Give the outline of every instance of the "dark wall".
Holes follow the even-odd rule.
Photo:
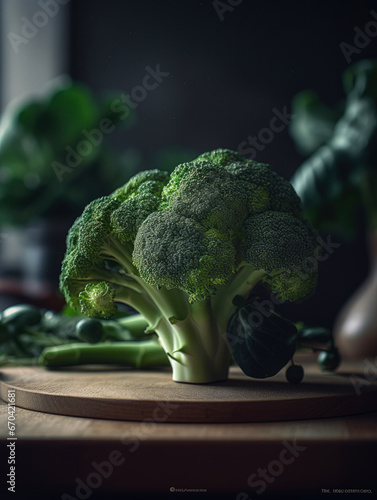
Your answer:
[[[138,103],[136,122],[130,130],[114,133],[111,139],[120,147],[136,147],[149,167],[156,152],[161,148],[174,145],[183,146],[199,153],[219,147],[238,148],[242,142],[268,125],[275,112],[289,111],[292,98],[299,90],[314,88],[328,105],[333,105],[344,97],[341,76],[349,64],[340,47],[341,42],[354,44],[355,26],[363,30],[367,22],[373,19],[369,11],[377,6],[371,1],[268,1],[264,2],[227,0],[221,1],[161,1],[81,0],[71,4],[72,27],[71,32],[71,73],[74,78],[89,84],[96,90],[112,89],[116,94],[127,93],[143,82],[147,66],[169,73],[156,89],[148,91],[144,100]],[[287,307],[287,313],[295,318],[299,316],[309,322],[331,324],[341,304],[367,272],[364,232],[361,228],[356,243],[343,243],[321,266],[319,289],[316,296],[294,309]],[[268,163],[284,177],[289,178],[302,161],[285,127],[257,154],[256,159]],[[351,62],[376,55],[377,37],[351,57]]]

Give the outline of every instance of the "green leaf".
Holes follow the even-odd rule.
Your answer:
[[[354,233],[357,208],[363,204],[362,182],[376,170],[377,164],[377,61],[361,61],[347,70],[344,76],[345,88],[348,94],[343,114],[334,126],[331,135],[323,146],[317,141],[318,149],[299,167],[292,178],[291,182],[302,201],[304,214],[316,228],[337,233],[345,237],[351,237]],[[323,106],[313,97],[309,107],[317,107],[317,116],[323,116]],[[305,144],[303,137],[297,132],[295,138],[299,145]],[[316,131],[311,132],[314,145],[316,139]],[[310,119],[310,112],[305,119]]]
[[[288,363],[295,353],[298,332],[295,325],[273,311],[266,315],[250,301],[246,306],[242,307],[232,316],[227,329],[227,339],[234,359],[245,374],[254,378],[266,378],[275,375]]]
[[[300,92],[294,98],[292,104],[292,110],[294,118],[290,121],[289,130],[291,135],[295,142],[297,148],[301,154],[306,155],[310,154],[330,139],[332,135],[335,125],[342,113],[344,108],[344,102],[333,109],[329,108],[322,103],[316,93],[310,90]]]

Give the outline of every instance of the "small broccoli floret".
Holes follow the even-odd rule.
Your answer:
[[[81,306],[81,312],[85,315],[91,317],[96,317],[105,319],[109,319],[113,317],[117,309],[117,307],[114,302],[116,291],[110,287],[109,283],[105,282],[101,282],[96,284],[91,283],[86,285],[85,289],[79,293],[79,302]]]
[[[301,201],[291,184],[269,168],[266,164],[257,163],[253,161],[247,161],[230,164],[226,169],[231,172],[237,180],[253,184],[256,192],[256,196],[261,198],[256,200],[250,199],[251,203],[257,204],[255,208],[251,205],[250,209],[252,213],[257,213],[269,210],[284,212],[289,212],[297,215],[301,215]]]
[[[235,151],[220,149],[202,155],[192,161],[177,166],[171,174],[154,170],[140,173],[110,195],[93,201],[75,222],[67,236],[67,250],[62,269],[60,285],[67,301],[74,309],[92,317],[110,317],[115,313],[118,302],[126,303],[138,311],[149,324],[147,331],[155,331],[172,365],[174,380],[195,383],[210,382],[227,378],[230,354],[225,338],[228,321],[236,310],[238,302],[247,300],[254,286],[260,281],[286,300],[294,301],[305,297],[314,289],[317,275],[316,236],[308,224],[302,219],[300,201],[292,186],[265,165],[245,159]]]
[[[140,172],[133,177],[123,186],[114,191],[110,196],[113,199],[123,202],[128,199],[136,195],[142,191],[145,185],[151,186],[152,184],[154,187],[153,191],[156,194],[160,193],[162,189],[169,179],[169,173],[155,169]]]
[[[141,224],[150,214],[158,209],[162,190],[169,178],[167,173],[156,170],[152,170],[139,173],[134,177],[123,187],[114,192],[111,196],[111,198],[121,202],[120,206],[111,214],[111,225],[112,233],[123,243],[127,241],[133,241]]]
[[[220,148],[216,150],[204,153],[199,156],[196,160],[204,160],[220,166],[227,166],[235,162],[246,162],[245,158],[238,152],[227,149]]]
[[[76,243],[79,254],[94,262],[97,258],[101,250],[104,241],[111,231],[110,223],[112,212],[119,207],[119,201],[104,197],[90,203],[83,212],[82,216],[82,222],[79,229],[77,243]]]
[[[83,288],[83,281],[89,276],[92,265],[90,261],[78,253],[77,249],[74,249],[69,252],[67,251],[62,267],[60,278],[60,290],[64,295],[69,306],[76,311],[80,311],[80,306],[78,297]],[[85,281],[84,288],[86,283]]]
[[[318,262],[313,251],[316,247],[316,234],[306,221],[296,217],[289,213],[268,211],[263,213],[250,216],[244,223],[244,238],[241,245],[245,261],[256,269],[262,269],[266,271],[267,275],[264,281],[271,286],[273,291],[279,293],[282,299],[292,301],[304,298],[314,290],[318,269]]]

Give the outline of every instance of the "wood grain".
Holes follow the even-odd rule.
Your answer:
[[[135,371],[113,367],[86,367],[49,371],[39,367],[15,368],[5,368],[1,369],[0,390],[1,397],[6,400],[8,388],[16,388],[16,405],[23,408],[54,414],[103,419],[138,421],[203,423],[240,422],[268,422],[313,419],[358,414],[377,410],[377,381],[364,385],[358,396],[351,382],[352,366],[334,374],[322,374],[314,362],[305,366],[305,380],[299,385],[290,385],[285,381],[284,372],[268,380],[256,380],[245,377],[238,368],[232,368],[229,381],[210,385],[177,384],[171,381],[170,371]]]

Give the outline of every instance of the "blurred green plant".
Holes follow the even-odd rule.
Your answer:
[[[122,122],[122,126],[133,122],[133,115],[130,110],[126,117],[118,114],[113,106],[111,95],[97,100],[88,87],[78,83],[67,82],[53,90],[51,94],[42,99],[35,99],[22,104],[12,105],[5,111],[0,124],[0,224],[23,225],[36,216],[51,217],[74,214],[92,199],[112,191],[118,185],[135,173],[129,155],[119,154],[109,147],[106,136]],[[101,135],[94,133],[89,137],[93,130],[102,130]],[[70,160],[67,164],[67,156]]]
[[[293,104],[293,110],[297,118],[292,122],[291,133],[301,151],[311,155],[296,171],[291,182],[302,200],[304,214],[314,226],[321,230],[337,234],[344,239],[350,239],[356,236],[357,223],[360,212],[365,216],[367,237],[370,256],[370,272],[367,278],[353,294],[339,312],[334,324],[334,337],[342,357],[352,359],[363,359],[377,354],[377,190],[377,60],[363,60],[348,68],[343,75],[343,82],[347,97],[344,103],[334,110],[327,109],[313,92],[304,92],[295,97]],[[320,360],[326,367],[337,363],[337,354],[327,356],[323,355]]]
[[[363,206],[370,229],[377,229],[377,60],[363,60],[351,66],[344,72],[343,79],[344,88],[347,95],[346,100],[333,109],[327,108],[313,91],[303,91],[294,98],[292,106],[295,117],[290,126],[290,132],[300,152],[311,156],[303,162],[292,177],[291,182],[302,200],[304,213],[313,225],[323,231],[336,233],[346,239],[352,238],[355,234],[357,209]]]
[[[72,311],[67,310],[61,313],[42,309],[26,304],[19,304],[8,308],[0,313],[0,366],[19,366],[40,364],[47,367],[52,367],[82,364],[121,364],[143,369],[155,366],[170,366],[163,348],[157,343],[154,333],[144,334],[148,324],[144,318],[137,314],[127,316],[120,314],[112,320],[89,319],[79,315],[72,315]]]

